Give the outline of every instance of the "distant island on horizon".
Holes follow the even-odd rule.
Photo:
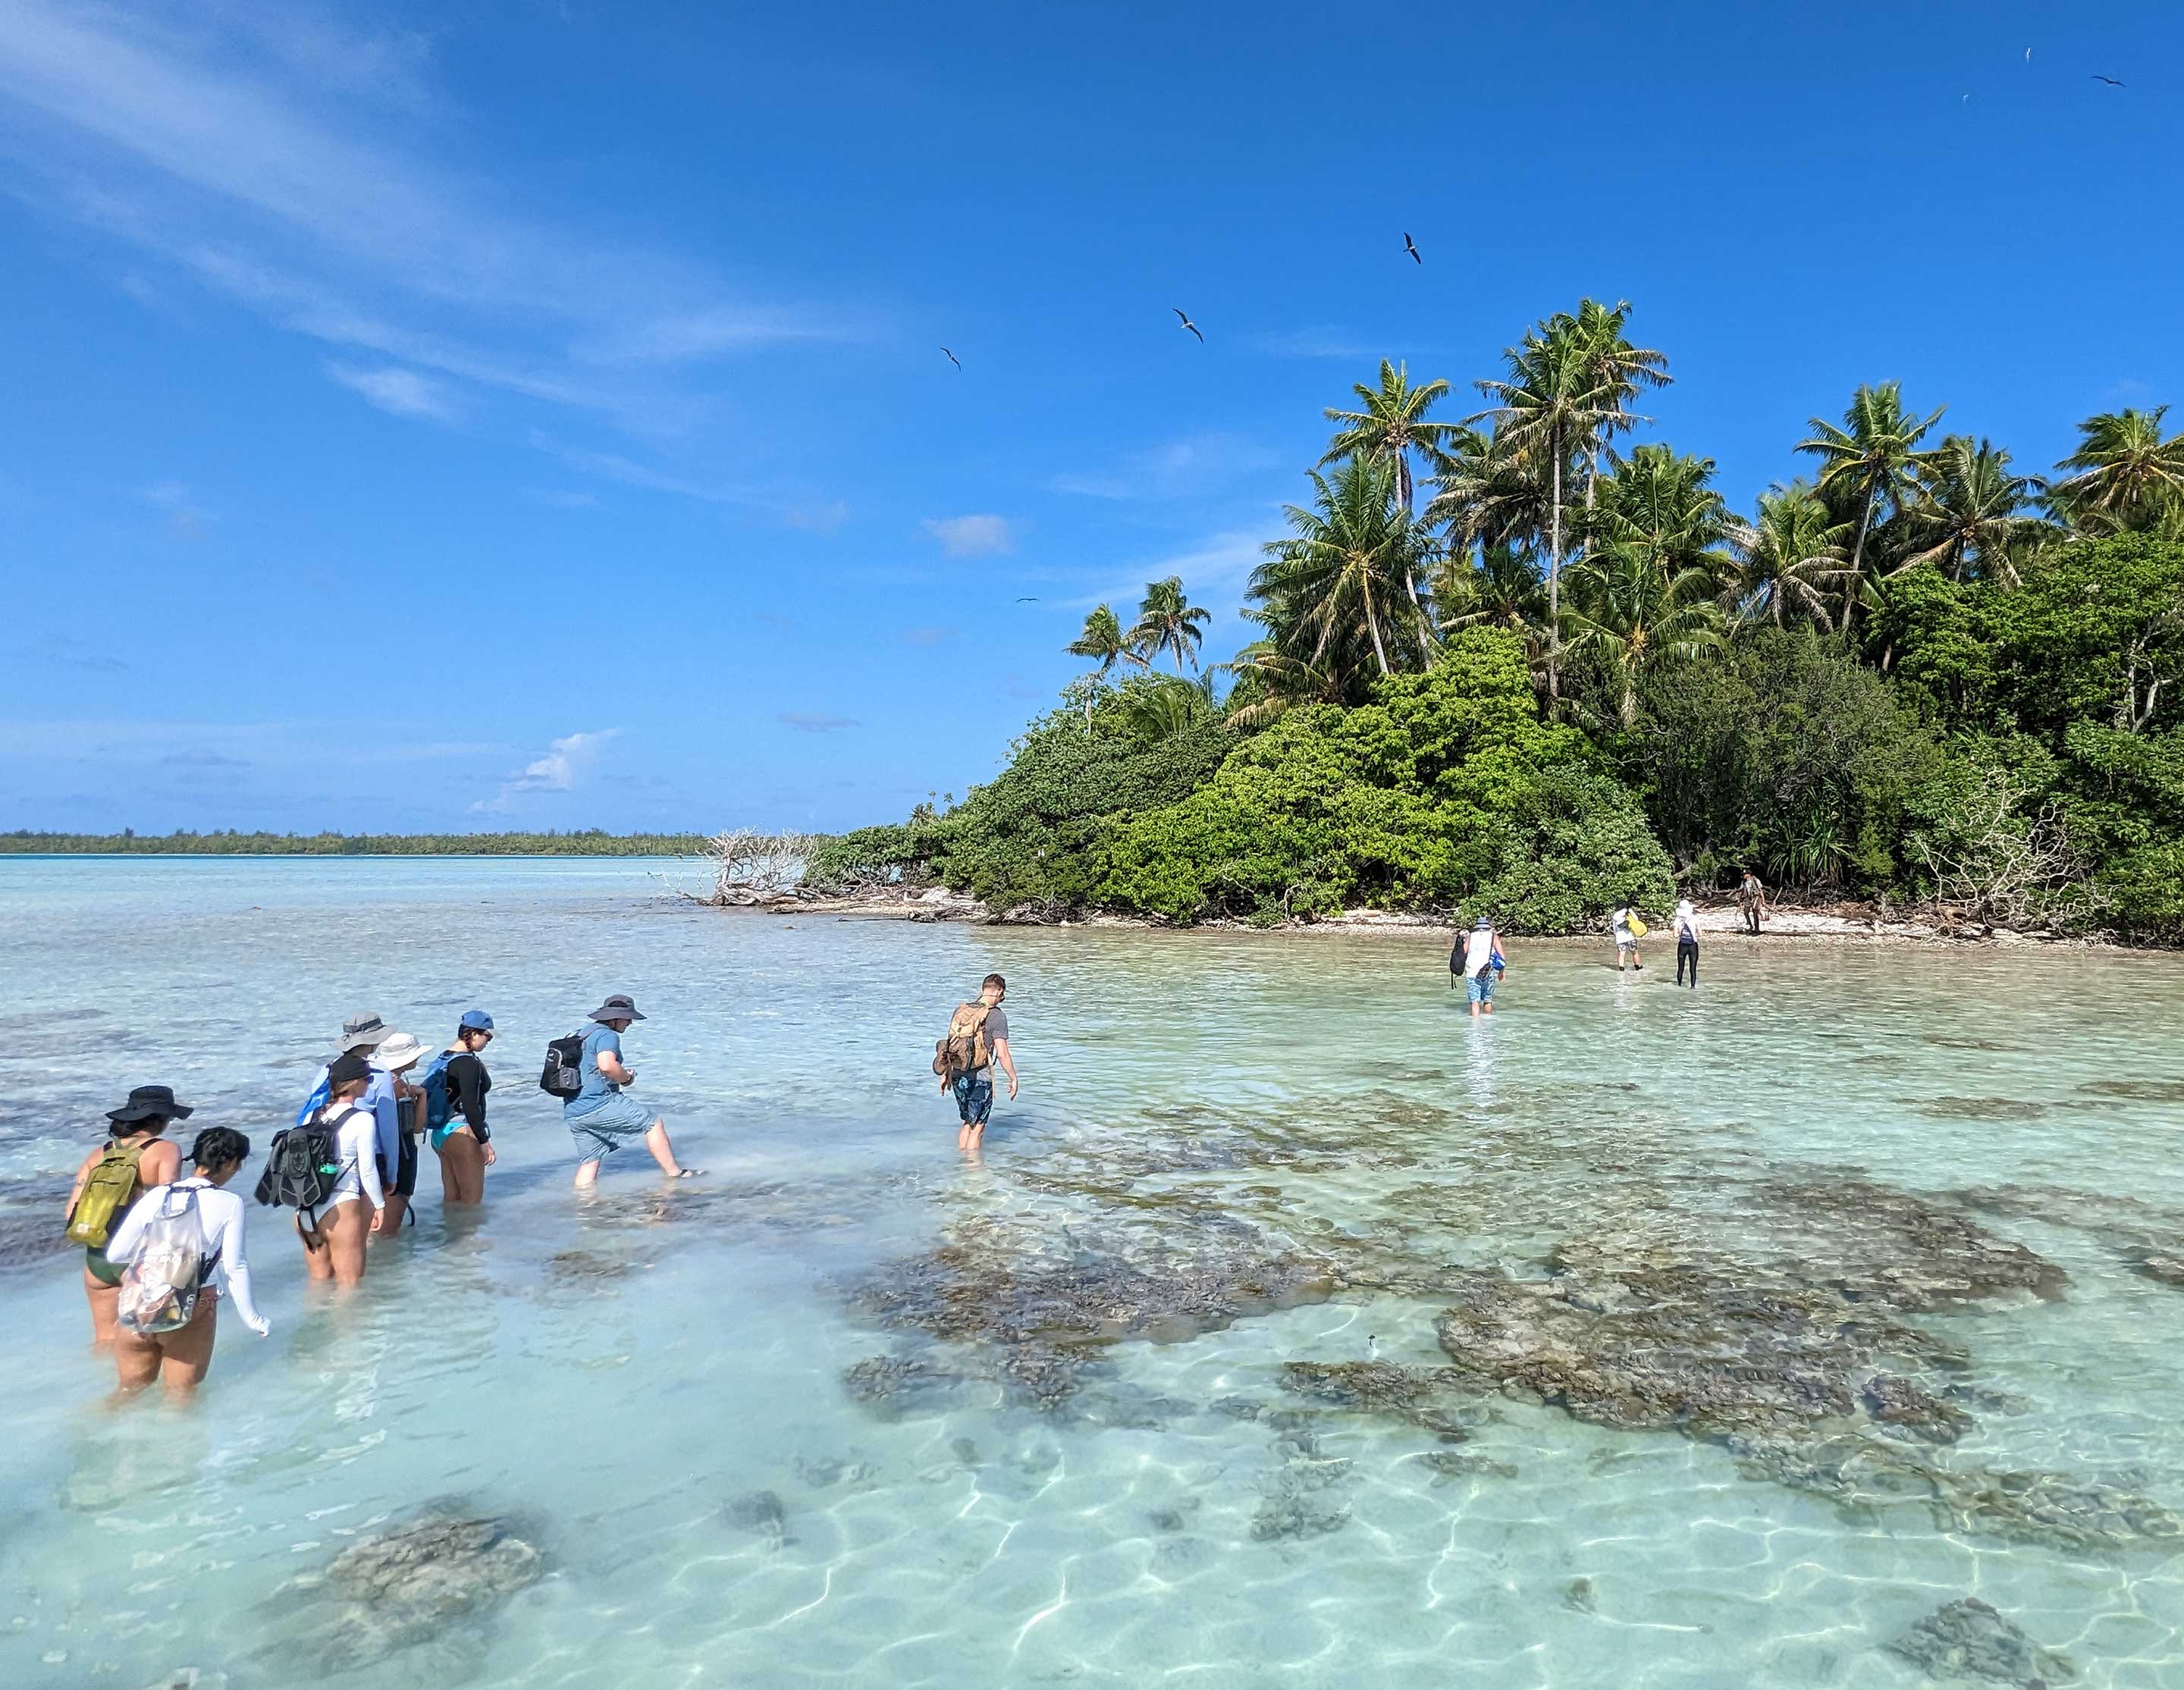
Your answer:
[[[83,854],[435,856],[475,855],[664,856],[703,855],[710,836],[699,834],[613,833],[595,830],[454,834],[287,834],[229,830],[204,832],[181,830],[167,834],[80,834],[23,830],[0,834],[0,854]]]

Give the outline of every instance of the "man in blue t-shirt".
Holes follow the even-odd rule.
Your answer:
[[[571,1132],[578,1161],[574,1188],[587,1191],[595,1183],[603,1158],[639,1137],[665,1175],[672,1179],[688,1178],[703,1171],[679,1165],[662,1119],[625,1095],[625,1088],[635,1083],[635,1072],[622,1061],[621,1035],[633,1021],[644,1020],[628,995],[616,993],[588,1017],[593,1025],[583,1031],[578,1094],[564,1101],[565,1123]]]

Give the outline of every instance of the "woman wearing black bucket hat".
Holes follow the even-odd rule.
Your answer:
[[[187,1119],[192,1109],[177,1102],[170,1087],[155,1085],[135,1087],[122,1108],[106,1113],[109,1123],[108,1142],[89,1154],[77,1171],[66,1208],[66,1237],[85,1247],[84,1286],[93,1325],[95,1346],[114,1342],[121,1271],[105,1254],[105,1245],[134,1201],[144,1190],[173,1181],[181,1170],[180,1147],[161,1136],[168,1121]]]

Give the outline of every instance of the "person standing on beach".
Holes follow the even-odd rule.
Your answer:
[[[168,1086],[134,1087],[122,1108],[108,1113],[109,1141],[87,1156],[77,1171],[68,1202],[65,1220],[67,1238],[85,1247],[84,1284],[97,1347],[110,1344],[116,1337],[115,1311],[122,1272],[106,1251],[111,1237],[142,1190],[172,1181],[181,1171],[180,1147],[163,1137],[168,1121],[187,1119],[193,1110],[178,1102]]]
[[[951,1018],[944,1046],[954,1047],[967,1038],[972,1056],[967,1065],[942,1080],[942,1089],[952,1091],[959,1109],[959,1150],[974,1152],[980,1148],[993,1104],[993,1070],[997,1065],[1006,1077],[1010,1100],[1016,1100],[1020,1088],[1009,1042],[1009,1021],[1002,1005],[1006,993],[1006,980],[997,972],[985,976],[978,999],[960,1005]]]
[[[1676,983],[1680,986],[1685,984],[1685,974],[1688,967],[1688,984],[1695,990],[1698,976],[1699,946],[1695,908],[1691,899],[1685,898],[1677,903],[1673,921],[1676,946]]]
[[[1741,882],[1736,892],[1736,901],[1745,920],[1747,932],[1755,936],[1760,933],[1762,918],[1766,909],[1766,892],[1763,885],[1748,866],[1743,870]]]
[[[1482,914],[1478,919],[1472,931],[1465,953],[1464,968],[1469,1011],[1474,1018],[1492,1014],[1491,998],[1496,981],[1496,959],[1501,950],[1501,939],[1489,916]]]
[[[623,1063],[620,1035],[635,1021],[645,1019],[627,994],[615,994],[587,1018],[593,1025],[582,1031],[579,1092],[564,1101],[564,1117],[579,1159],[573,1187],[581,1192],[594,1186],[604,1159],[639,1137],[664,1175],[671,1179],[690,1178],[703,1170],[682,1167],[677,1159],[663,1120],[624,1094],[624,1088],[635,1083],[635,1071]]]
[[[432,1144],[440,1160],[445,1204],[476,1204],[482,1202],[485,1170],[497,1160],[487,1126],[485,1098],[493,1083],[481,1057],[494,1034],[493,1019],[486,1012],[472,1009],[460,1016],[456,1038],[427,1069],[421,1084],[426,1098],[426,1118]]]
[[[196,1241],[206,1248],[195,1259],[195,1284],[148,1287],[153,1296],[169,1291],[191,1300],[187,1319],[173,1331],[150,1333],[120,1330],[114,1351],[120,1392],[131,1396],[159,1381],[170,1398],[191,1395],[209,1371],[216,1334],[217,1301],[223,1290],[244,1325],[262,1339],[272,1328],[254,1306],[245,1245],[245,1206],[239,1198],[225,1189],[252,1153],[248,1139],[232,1129],[215,1127],[198,1133],[192,1149],[193,1175],[151,1188],[117,1229],[112,1241],[113,1259],[125,1268],[158,1254],[156,1244],[170,1223],[194,1221]],[[160,1265],[147,1259],[139,1267],[139,1292],[145,1290],[142,1276]],[[192,1247],[186,1247],[181,1259],[188,1260]]]
[[[1627,960],[1638,972],[1643,970],[1642,955],[1639,949],[1639,940],[1645,930],[1642,921],[1636,917],[1627,898],[1618,901],[1611,915],[1611,930],[1616,948],[1616,965],[1618,974],[1624,972]]]

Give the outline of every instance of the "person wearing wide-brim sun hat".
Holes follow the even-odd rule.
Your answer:
[[[380,1172],[387,1204],[374,1233],[381,1237],[393,1236],[399,1231],[415,1190],[420,1159],[419,1141],[426,1129],[426,1099],[423,1089],[409,1080],[410,1072],[426,1054],[423,1043],[410,1032],[392,1031],[366,1053],[367,1061],[393,1096],[396,1124],[391,1159],[382,1135],[379,1150]]]
[[[108,1140],[88,1154],[75,1174],[66,1209],[66,1237],[85,1247],[84,1287],[91,1313],[95,1345],[110,1344],[114,1339],[121,1270],[107,1257],[104,1248],[131,1204],[145,1191],[175,1181],[181,1170],[181,1148],[162,1135],[168,1122],[189,1118],[192,1108],[177,1101],[171,1087],[149,1084],[132,1089],[122,1107],[107,1112]]]
[[[627,994],[615,994],[586,1018],[591,1025],[581,1030],[580,1090],[564,1100],[565,1123],[570,1131],[578,1162],[574,1184],[579,1192],[594,1185],[603,1159],[639,1136],[663,1173],[671,1179],[689,1178],[703,1170],[683,1168],[677,1159],[663,1119],[626,1095],[623,1088],[635,1084],[636,1072],[623,1063],[620,1034],[636,1021],[645,1019]]]

